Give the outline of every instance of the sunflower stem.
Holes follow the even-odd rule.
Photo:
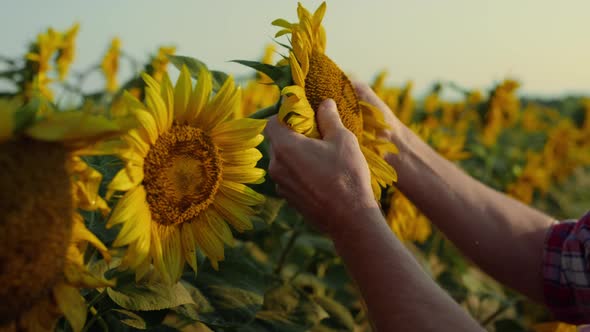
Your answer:
[[[261,109],[255,112],[248,116],[248,118],[257,119],[265,119],[269,117],[277,114],[281,105],[281,99],[279,99],[279,101],[275,104],[271,106]]]
[[[102,292],[101,292],[96,296],[92,299],[90,301],[87,306],[89,309],[94,307],[94,305],[101,301],[107,294],[106,295],[106,290]]]
[[[279,260],[275,269],[274,273],[278,275],[280,275],[281,272],[287,257],[294,245],[297,239],[301,233],[302,233],[300,229],[295,229],[291,235],[286,245],[279,258]]]

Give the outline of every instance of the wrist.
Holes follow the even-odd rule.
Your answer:
[[[380,229],[384,227],[388,229],[385,219],[376,201],[373,201],[373,203],[365,206],[347,210],[346,214],[340,218],[340,222],[336,225],[335,229],[330,230],[329,236],[337,247],[358,240],[359,237],[367,236],[366,234],[382,231]]]

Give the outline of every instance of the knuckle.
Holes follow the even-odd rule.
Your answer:
[[[338,134],[338,138],[341,143],[347,145],[358,145],[358,138],[352,132],[347,129],[342,129]]]

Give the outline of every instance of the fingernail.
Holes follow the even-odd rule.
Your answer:
[[[336,108],[336,104],[334,100],[329,98],[322,101],[319,106],[319,109],[323,110],[332,109]]]

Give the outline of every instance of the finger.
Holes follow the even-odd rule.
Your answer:
[[[268,119],[268,121],[264,131],[265,135],[271,142],[271,144],[276,143],[280,144],[281,143],[298,142],[306,138],[305,136],[294,131],[289,129],[289,128],[279,122],[277,116],[275,115]]]
[[[318,109],[317,116],[318,128],[322,137],[325,139],[331,137],[335,135],[345,128],[341,121],[340,116],[337,109],[336,103],[331,99],[326,99],[320,104]]]
[[[360,100],[368,102],[374,105],[379,101],[380,102],[382,101],[381,100],[375,93],[369,85],[363,82],[355,81],[353,82],[352,83],[354,88],[357,95]]]

